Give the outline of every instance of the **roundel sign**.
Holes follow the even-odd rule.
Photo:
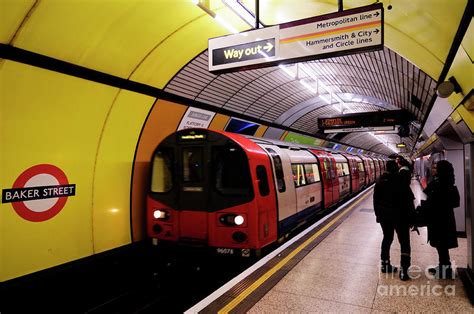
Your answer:
[[[65,205],[69,196],[74,196],[76,188],[75,184],[69,184],[68,180],[64,172],[59,168],[50,164],[39,164],[29,168],[19,175],[13,184],[12,189],[2,189],[2,203],[11,203],[17,214],[28,221],[37,222],[45,221],[53,217],[59,213]]]

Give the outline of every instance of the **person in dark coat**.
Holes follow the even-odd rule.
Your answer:
[[[398,165],[398,171],[401,176],[403,181],[406,184],[410,185],[411,183],[412,170],[411,165],[406,159],[397,157],[396,161]]]
[[[428,241],[432,247],[435,247],[438,253],[439,261],[439,266],[435,268],[430,268],[429,272],[436,275],[437,278],[452,278],[453,273],[450,260],[449,249],[458,247],[454,208],[460,206],[460,197],[457,187],[454,185],[455,181],[454,170],[452,164],[445,160],[441,160],[436,163],[436,176],[423,192],[427,195],[427,199],[424,203],[427,208],[425,211],[427,214]]]
[[[381,246],[381,270],[383,273],[396,272],[398,269],[390,264],[390,247],[393,241],[394,234],[396,231],[401,250],[401,260],[400,265],[401,267],[399,275],[401,280],[409,280],[408,269],[411,263],[410,230],[414,214],[414,196],[409,186],[405,184],[404,179],[398,172],[398,167],[395,161],[389,160],[386,165],[387,171],[378,179],[374,188],[373,202],[377,222],[380,223],[383,233],[383,240]]]

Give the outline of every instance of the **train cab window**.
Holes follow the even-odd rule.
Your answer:
[[[318,165],[316,164],[304,164],[305,175],[307,184],[309,184],[320,181]]]
[[[258,181],[259,191],[262,196],[266,196],[269,195],[269,186],[268,179],[265,166],[259,165],[258,167],[257,165],[256,172]]]
[[[203,178],[203,153],[201,147],[190,147],[186,148],[183,148],[182,152],[183,172],[183,179],[182,177],[184,183],[198,183],[202,182]]]
[[[302,164],[291,164],[295,187],[306,185],[306,180],[304,172],[304,168]]]
[[[273,149],[267,148],[266,149],[272,157],[275,169],[275,173],[278,191],[281,193],[285,192],[286,188],[284,178],[282,162],[280,157]]]
[[[162,193],[170,191],[172,187],[172,175],[171,166],[173,163],[173,151],[170,149],[163,149],[156,152],[153,159],[152,169],[151,186],[151,192]]]
[[[214,181],[214,187],[221,195],[247,196],[251,191],[251,183],[249,171],[248,160],[241,148],[233,145],[226,145],[224,146],[217,146],[212,148],[212,170],[211,177]]]

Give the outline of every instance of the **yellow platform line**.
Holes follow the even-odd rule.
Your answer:
[[[274,274],[290,261],[290,260],[307,246],[347,213],[355,206],[367,197],[368,194],[366,194],[360,198],[353,203],[345,210],[337,216],[331,221],[303,243],[292,252],[291,253],[263,275],[234,299],[230,302],[224,307],[218,311],[219,314],[228,313],[233,309],[260,286]]]

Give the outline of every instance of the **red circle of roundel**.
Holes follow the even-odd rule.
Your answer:
[[[50,164],[39,164],[29,168],[22,173],[13,184],[13,188],[24,188],[26,183],[33,177],[40,174],[48,174],[56,178],[60,185],[68,185],[68,180],[64,172],[59,168]],[[50,208],[41,212],[36,212],[29,209],[22,201],[18,202],[13,202],[12,205],[19,216],[29,221],[36,222],[45,221],[53,217],[61,211],[67,201],[67,197],[59,197],[57,202]]]

